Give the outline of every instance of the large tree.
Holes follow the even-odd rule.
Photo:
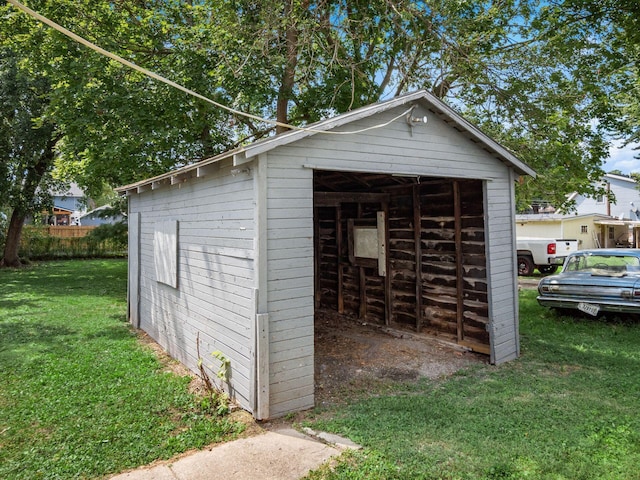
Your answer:
[[[20,57],[10,50],[0,48],[0,189],[3,206],[11,208],[11,213],[0,266],[16,267],[20,265],[18,251],[23,224],[29,215],[33,215],[48,207],[47,186],[52,183],[50,175],[54,162],[56,145],[60,137],[54,121],[49,116],[49,101],[50,87],[47,77],[33,75],[22,70],[19,64]]]
[[[134,181],[217,153],[246,141],[286,129],[285,124],[304,124],[416,88],[426,88],[478,123],[539,172],[538,180],[522,179],[517,198],[522,209],[537,198],[559,205],[571,190],[594,196],[593,181],[603,173],[600,168],[607,151],[607,140],[613,133],[629,134],[633,120],[635,103],[626,101],[637,86],[637,74],[631,61],[638,44],[633,16],[637,9],[633,0],[623,0],[623,10],[615,10],[613,1],[472,0],[227,0],[173,1],[33,0],[29,6],[92,42],[222,104],[233,106],[233,113],[147,77],[66,38],[10,6],[1,7],[0,42],[21,53],[26,70],[44,76],[50,83],[50,113],[63,137],[58,144],[57,173],[74,178],[91,192],[101,189],[105,182],[113,185]],[[238,111],[279,120],[278,127]]]

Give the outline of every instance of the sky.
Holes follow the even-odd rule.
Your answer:
[[[603,169],[607,172],[614,170],[619,170],[626,174],[633,172],[640,172],[640,159],[633,159],[634,155],[640,155],[640,150],[633,150],[633,147],[640,148],[640,144],[633,144],[621,149],[619,141],[610,147],[609,158],[604,162]]]

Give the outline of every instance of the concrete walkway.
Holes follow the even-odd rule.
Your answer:
[[[181,458],[175,461],[142,468],[113,476],[111,480],[227,480],[235,479],[289,480],[298,480],[347,448],[361,448],[348,440],[322,433],[317,434],[311,430],[304,430],[309,436],[290,428],[282,428],[259,435],[222,444]]]

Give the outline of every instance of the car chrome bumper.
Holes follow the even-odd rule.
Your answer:
[[[540,295],[537,298],[538,303],[543,306],[553,308],[578,309],[578,303],[584,303],[598,305],[600,311],[623,313],[633,313],[640,314],[640,302],[632,302],[623,300],[615,301],[608,301],[605,303],[601,303],[593,299],[585,298],[552,297]]]

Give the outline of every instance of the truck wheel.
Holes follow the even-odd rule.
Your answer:
[[[552,274],[556,272],[558,267],[557,265],[546,265],[542,266],[538,266],[538,270],[543,274]]]
[[[529,276],[533,274],[534,269],[534,265],[530,257],[524,256],[517,256],[518,271],[518,275]]]

